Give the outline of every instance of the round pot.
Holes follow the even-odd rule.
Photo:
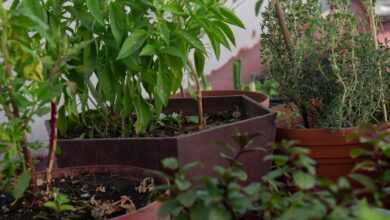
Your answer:
[[[358,160],[351,158],[351,150],[358,147],[362,147],[358,140],[347,141],[347,138],[356,128],[334,129],[309,129],[277,128],[277,129],[277,140],[292,140],[296,141],[298,146],[306,148],[310,150],[310,155],[317,163],[317,171],[318,175],[335,180],[342,176],[348,175]],[[383,125],[383,129],[390,129],[390,123]]]
[[[72,176],[75,176],[86,173],[95,174],[111,173],[125,177],[131,181],[136,181],[141,180],[146,177],[153,177],[158,184],[164,183],[166,181],[154,171],[136,167],[124,165],[104,165],[102,166],[86,166],[76,167],[62,168],[54,170],[53,174],[53,178],[60,178]],[[159,220],[159,212],[160,202],[152,202],[146,206],[132,213],[120,216],[110,219],[111,220]],[[45,178],[46,172],[38,172],[35,179],[37,180]]]
[[[232,90],[211,90],[209,91],[202,91],[202,95],[205,97],[211,97],[236,96],[243,95],[248,97],[261,104],[263,107],[268,108],[270,107],[270,102],[269,98],[265,95],[261,93],[257,92],[248,91]],[[179,94],[177,94],[173,97],[181,97],[181,95]],[[187,97],[190,95],[186,94],[183,96]]]

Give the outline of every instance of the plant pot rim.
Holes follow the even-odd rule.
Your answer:
[[[166,137],[128,137],[124,138],[120,137],[100,138],[90,138],[82,139],[78,138],[70,139],[63,139],[59,138],[58,140],[62,142],[66,142],[70,141],[72,142],[83,141],[101,141],[124,140],[176,140],[188,137],[194,135],[210,132],[215,130],[220,129],[226,126],[233,126],[242,124],[255,119],[267,118],[271,115],[277,115],[269,109],[265,107],[260,103],[244,95],[230,95],[228,96],[216,96],[204,97],[204,99],[208,99],[231,98],[235,98],[239,97],[250,103],[258,108],[263,109],[266,113],[258,116],[254,116],[246,119],[230,123],[223,124],[204,129],[194,132],[187,134],[182,134],[174,136]],[[176,97],[171,100],[193,100],[192,98],[184,97]]]
[[[289,139],[298,141],[298,145],[300,144],[306,146],[311,146],[309,145],[318,146],[327,146],[346,145],[359,144],[359,140],[346,140],[346,137],[351,134],[358,129],[358,127],[342,128],[282,128],[278,127],[277,130],[278,136]],[[381,129],[386,130],[390,129],[390,122],[374,125]]]
[[[163,183],[168,181],[161,176],[157,171],[129,165],[89,165],[87,166],[78,166],[72,167],[58,168],[54,169],[53,173],[53,177],[57,178],[69,176],[75,176],[85,172],[97,174],[110,172],[129,173],[136,172],[134,173],[145,175],[145,177],[152,177],[158,181]],[[139,209],[134,212],[126,214],[109,219],[110,220],[139,219],[134,217],[140,215],[145,212],[153,212],[157,213],[160,206],[160,204],[158,201],[154,201]],[[36,180],[43,178],[45,178],[46,172],[44,171],[39,171],[34,174]],[[140,178],[129,176],[126,177],[130,180],[135,180]]]

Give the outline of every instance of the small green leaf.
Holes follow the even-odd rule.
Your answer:
[[[27,169],[25,169],[22,173],[17,179],[16,185],[15,186],[12,192],[12,196],[17,200],[21,198],[26,190],[27,190],[30,184],[31,178],[31,171]]]
[[[91,13],[95,18],[98,22],[99,24],[104,25],[104,20],[103,16],[102,5],[103,1],[99,0],[87,0],[87,6]]]
[[[122,59],[128,57],[133,54],[139,49],[140,49],[145,42],[148,36],[147,32],[143,30],[137,30],[129,36],[125,41],[123,44],[121,49],[117,58],[117,60]]]
[[[168,200],[170,201],[163,202],[159,210],[159,216],[160,218],[164,218],[171,215],[175,216],[179,215],[179,214],[183,208],[180,203],[176,200]]]
[[[232,216],[229,213],[229,211],[223,208],[219,207],[212,207],[209,214],[209,219],[212,220],[232,220]]]
[[[156,49],[154,45],[148,44],[144,46],[140,53],[140,56],[152,56],[156,54]]]
[[[188,208],[192,206],[193,206],[194,202],[196,201],[197,195],[196,193],[192,191],[187,191],[189,192],[185,192],[178,195],[176,199],[184,206]]]
[[[167,158],[163,160],[162,163],[163,167],[171,170],[177,170],[179,166],[179,164],[177,160],[178,159],[172,158]]]
[[[301,171],[298,171],[293,174],[294,183],[300,188],[305,190],[313,188],[315,185],[315,178],[313,175],[305,173]]]
[[[174,181],[176,185],[180,191],[185,191],[189,189],[192,185],[190,181],[186,180],[183,176],[182,178],[176,178]]]

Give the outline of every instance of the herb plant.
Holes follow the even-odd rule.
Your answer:
[[[75,209],[71,204],[70,206],[70,201],[66,195],[60,193],[58,189],[54,188],[51,196],[52,196],[52,200],[46,202],[43,206],[54,211],[58,216],[62,213],[65,212],[74,211]]]
[[[311,220],[324,219],[328,220],[335,219],[347,219],[351,220],[366,219],[388,219],[386,212],[381,210],[389,194],[388,167],[388,156],[389,132],[364,129],[358,133],[360,138],[371,147],[354,151],[353,155],[363,159],[356,167],[355,171],[348,176],[339,178],[336,182],[316,176],[315,161],[308,156],[308,150],[300,147],[295,147],[293,142],[284,141],[274,146],[274,153],[265,159],[272,160],[274,167],[262,180],[248,185],[244,183],[246,175],[237,162],[240,154],[251,138],[241,138],[237,153],[230,156],[223,155],[231,164],[227,167],[215,167],[216,177],[204,177],[189,179],[186,174],[193,167],[198,164],[194,163],[181,167],[175,159],[171,158],[164,160],[163,164],[167,169],[166,175],[169,181],[169,185],[162,187],[165,191],[167,189],[172,193],[161,198],[162,204],[160,213],[163,217],[169,215],[174,219],[189,219],[193,220],[214,219],[272,219],[287,220],[294,219]]]
[[[148,0],[142,1],[122,0],[112,1],[74,0],[72,7],[68,6],[70,16],[76,20],[75,27],[80,37],[93,40],[91,45],[83,50],[79,58],[72,63],[73,67],[65,76],[75,84],[75,93],[66,93],[64,105],[60,108],[59,131],[65,138],[69,130],[76,127],[81,129],[84,136],[91,137],[97,136],[102,137],[116,136],[127,137],[133,135],[142,135],[150,129],[151,122],[158,119],[163,108],[167,105],[169,97],[177,92],[182,82],[184,72],[188,71],[196,83],[202,78],[207,50],[206,44],[199,39],[203,36],[207,36],[216,56],[220,56],[221,45],[228,48],[235,42],[233,33],[229,25],[243,27],[242,22],[219,0],[206,1],[202,0],[189,1],[167,0]],[[203,116],[201,100],[198,96],[200,116]],[[194,63],[190,62],[190,55],[194,57]],[[200,118],[200,128],[204,121]]]
[[[377,26],[377,20],[374,15],[372,2],[366,1],[368,20],[356,17],[351,10],[351,1],[337,0],[330,1],[332,8],[330,15],[322,16],[320,5],[317,0],[302,1],[272,0],[263,13],[264,20],[262,26],[262,57],[272,77],[280,83],[280,91],[281,95],[292,100],[298,107],[307,127],[347,127],[356,126],[362,123],[376,123],[387,121],[389,112],[388,106],[389,76],[387,65],[389,61],[388,45],[378,43],[376,38]]]
[[[71,26],[72,20],[67,17],[67,12],[61,8],[69,0],[53,1],[42,1],[23,0],[12,2],[10,8],[5,8],[3,4],[0,5],[0,18],[1,41],[0,60],[1,64],[0,73],[0,110],[5,112],[6,120],[1,122],[0,129],[0,143],[2,160],[0,165],[1,173],[1,190],[12,191],[15,199],[19,199],[30,184],[34,173],[31,149],[36,149],[38,145],[28,143],[26,138],[31,130],[31,123],[34,117],[46,115],[50,110],[49,104],[51,101],[52,121],[52,132],[50,140],[49,167],[47,173],[48,191],[51,183],[51,173],[53,169],[54,153],[56,149],[56,132],[57,103],[61,95],[61,90],[71,88],[67,79],[62,77],[62,73],[68,69],[67,63],[76,56],[81,48],[87,44],[76,37]]]

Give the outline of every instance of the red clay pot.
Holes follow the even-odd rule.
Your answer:
[[[61,178],[69,176],[76,176],[82,174],[88,173],[95,174],[111,173],[125,177],[129,179],[129,181],[138,181],[143,179],[146,177],[153,177],[158,185],[166,182],[161,176],[157,175],[154,171],[132,166],[122,165],[105,165],[103,166],[89,166],[73,167],[56,169],[53,174],[53,178]],[[158,215],[160,204],[159,202],[153,202],[148,205],[132,213],[120,216],[110,219],[111,220],[159,220],[159,215]],[[35,179],[41,179],[45,178],[46,172],[38,172]]]
[[[261,105],[266,108],[270,108],[270,99],[265,95],[261,93],[257,92],[248,91],[232,90],[211,90],[209,91],[202,91],[202,95],[205,97],[215,97],[234,96],[246,96],[257,102]],[[177,94],[173,97],[181,97],[180,94]],[[189,95],[185,93],[184,97],[189,97]]]
[[[277,140],[282,140],[284,139],[297,141],[297,146],[308,148],[310,151],[310,156],[317,161],[317,171],[318,175],[335,180],[350,173],[357,161],[350,156],[352,148],[362,147],[358,140],[347,142],[347,137],[353,132],[355,128],[335,129],[336,130],[328,129],[301,129],[277,128],[277,129]],[[383,126],[384,129],[390,129],[390,123],[388,123]]]

